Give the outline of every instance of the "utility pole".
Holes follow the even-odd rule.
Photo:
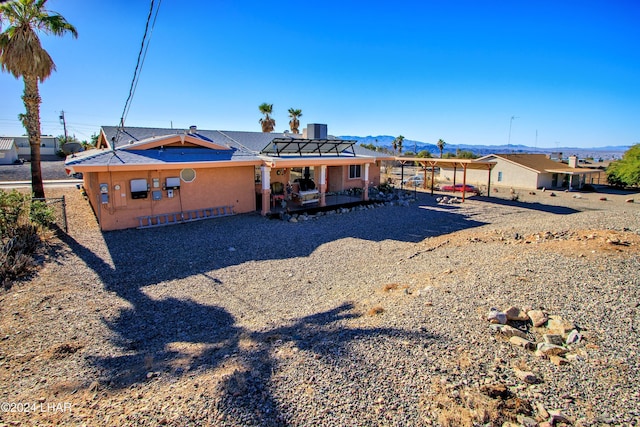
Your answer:
[[[511,116],[510,121],[509,130],[508,145],[510,145],[511,135],[512,123],[514,119],[519,118],[518,116]]]
[[[66,124],[65,115],[64,111],[61,111],[59,118],[60,118],[60,123],[63,124],[64,130],[64,136],[65,138],[64,143],[67,143],[68,141],[67,129]]]

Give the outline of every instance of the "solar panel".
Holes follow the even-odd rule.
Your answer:
[[[316,139],[288,138],[275,138],[266,146],[261,150],[261,154],[276,156],[287,155],[316,155],[321,156],[324,154],[330,154],[338,156],[345,155],[355,156],[354,145],[357,142],[352,140]]]

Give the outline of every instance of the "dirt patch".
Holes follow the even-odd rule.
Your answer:
[[[83,348],[83,345],[69,342],[64,342],[66,343],[57,344],[53,346],[44,352],[45,357],[51,359],[58,360],[66,358],[74,354],[78,351]]]

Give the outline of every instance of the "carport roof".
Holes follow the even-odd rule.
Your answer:
[[[410,157],[396,157],[396,160],[403,162],[418,162],[427,166],[448,168],[459,167],[469,169],[486,170],[491,169],[496,165],[496,161],[486,161],[471,159],[448,159],[432,158]]]
[[[12,138],[0,138],[0,150],[9,150],[13,148],[14,144],[14,139]]]

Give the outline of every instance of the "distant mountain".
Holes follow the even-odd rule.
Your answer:
[[[507,144],[501,145],[482,145],[460,144],[451,144],[447,143],[444,148],[444,153],[454,153],[458,150],[470,151],[479,156],[482,156],[495,153],[540,153],[547,154],[561,152],[564,156],[575,155],[581,158],[590,157],[597,158],[610,159],[621,158],[624,152],[628,150],[631,146],[609,146],[589,148],[567,147],[545,148],[531,147],[524,145]],[[380,135],[378,136],[338,136],[342,139],[355,140],[359,144],[370,144],[388,149],[392,149],[393,141],[396,137],[387,135]],[[419,152],[423,150],[427,150],[434,155],[439,155],[439,149],[435,144],[427,143],[420,141],[405,139],[403,142],[403,152]]]
[[[352,140],[356,140],[358,144],[372,144],[376,146],[391,149],[395,137],[387,135],[381,135],[377,136],[368,136],[364,137],[356,136],[340,136],[337,138]],[[418,151],[427,150],[431,152],[439,152],[439,151],[436,145],[419,141],[407,139],[403,139],[403,151],[414,151],[414,147]]]

